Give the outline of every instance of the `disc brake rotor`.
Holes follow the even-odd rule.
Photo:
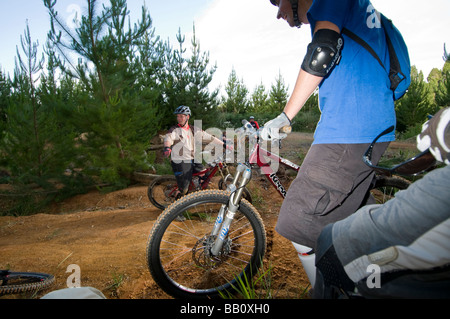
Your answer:
[[[194,261],[199,267],[209,269],[213,269],[217,267],[225,261],[230,253],[231,249],[231,245],[232,241],[228,238],[224,240],[221,250],[217,256],[212,255],[211,250],[214,245],[217,236],[206,235],[197,242],[192,249],[192,257]]]

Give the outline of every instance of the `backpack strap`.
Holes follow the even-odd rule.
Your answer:
[[[364,41],[364,40],[348,29],[347,28],[343,28],[341,33],[347,36],[360,45],[368,51],[378,62],[383,68],[384,70],[385,68],[381,60],[376,53],[368,43]]]
[[[406,77],[402,70],[398,57],[391,40],[386,29],[386,23],[391,25],[388,27],[394,28],[391,20],[387,18],[381,14],[381,21],[384,31],[385,35],[389,53],[390,63],[389,77],[391,81],[391,90],[395,91],[398,86]]]
[[[368,43],[351,31],[346,28],[342,28],[342,34],[344,34],[366,49],[378,62],[388,74],[391,84],[390,88],[393,92],[398,87],[399,83],[403,81],[406,76],[402,72],[400,64],[395,50],[391,40],[386,30],[385,23],[392,23],[392,21],[388,19],[383,15],[381,13],[380,17],[381,23],[385,36],[389,54],[390,66],[389,72],[386,69],[381,60],[376,53]]]

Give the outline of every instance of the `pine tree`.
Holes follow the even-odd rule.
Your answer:
[[[272,85],[271,88],[269,95],[269,105],[270,111],[275,112],[282,112],[288,100],[288,87],[285,85],[284,80],[280,72],[279,74],[275,81],[275,84]]]
[[[205,126],[215,124],[218,112],[217,107],[217,98],[219,93],[218,88],[210,92],[209,86],[212,80],[217,67],[216,64],[209,69],[209,52],[201,52],[200,44],[197,39],[194,25],[193,30],[193,36],[191,42],[191,56],[187,63],[187,69],[189,82],[188,86],[188,90],[190,98],[190,106],[193,112],[193,118],[202,120]]]
[[[254,113],[267,111],[268,107],[268,94],[266,93],[266,89],[263,83],[262,82],[257,86],[256,86],[251,97],[251,106],[249,107],[249,111]]]
[[[178,46],[179,48],[175,50],[169,49],[166,68],[168,73],[166,78],[164,92],[166,99],[166,113],[171,115],[170,117],[170,123],[173,124],[173,112],[178,106],[183,105],[189,106],[190,102],[188,96],[188,85],[189,81],[187,72],[186,71],[186,61],[185,57],[186,49],[184,48],[185,36],[181,34],[181,29],[179,29],[177,36]]]
[[[135,53],[152,28],[152,21],[146,8],[142,7],[142,19],[132,27],[130,22],[126,23],[129,14],[125,0],[110,0],[110,6],[105,6],[99,11],[100,1],[86,0],[87,14],[81,17],[80,25],[74,30],[69,29],[59,18],[55,9],[56,0],[43,0],[51,18],[51,30],[48,35],[60,54],[61,60],[60,66],[69,75],[78,79],[83,86],[84,92],[78,94],[78,107],[64,110],[73,119],[73,124],[85,138],[80,140],[80,151],[84,151],[86,172],[100,176],[101,180],[120,187],[126,186],[134,170],[143,168],[146,159],[144,151],[150,137],[156,134],[159,127],[158,107],[157,103],[159,92],[151,87],[140,86],[137,82],[139,69],[134,68]],[[75,53],[79,58],[76,64],[69,58],[69,53]]]
[[[0,71],[0,139],[3,131],[2,128],[6,121],[6,111],[8,103],[9,98],[11,94],[11,81],[5,76],[1,70]]]
[[[146,92],[153,94],[154,105],[156,105],[158,109],[158,129],[168,125],[168,118],[173,112],[168,113],[168,108],[163,107],[167,102],[167,97],[164,93],[168,81],[167,62],[170,50],[167,44],[160,40],[160,37],[155,35],[155,30],[153,29],[147,31],[142,40],[138,45],[138,53],[134,61],[132,67],[136,72],[136,84],[135,84],[137,95]]]
[[[47,142],[45,134],[45,127],[48,123],[45,117],[45,111],[39,100],[37,93],[36,84],[39,80],[40,74],[44,61],[44,57],[38,58],[38,51],[39,43],[32,41],[30,30],[27,22],[24,36],[21,36],[21,44],[24,56],[23,58],[18,48],[13,84],[15,93],[7,110],[7,129],[8,135],[3,146],[7,156],[11,158],[16,158],[16,161],[10,161],[9,166],[14,176],[20,177],[24,177],[24,183],[30,183],[34,177],[38,178],[42,177],[45,173],[46,168],[44,162],[46,157],[45,150],[45,146]]]
[[[412,65],[411,76],[411,84],[406,94],[401,99],[396,101],[395,108],[397,116],[397,130],[400,132],[405,132],[408,128],[420,125],[426,121],[429,114],[434,114],[435,110],[435,107],[432,102],[432,97],[428,85],[424,80],[423,73],[418,71],[416,67]]]
[[[191,42],[191,54],[189,58],[186,57],[186,50],[184,46],[185,38],[180,28],[177,35],[178,49],[169,51],[167,63],[167,75],[164,82],[165,84],[164,95],[167,99],[166,108],[166,114],[170,115],[168,117],[169,123],[174,124],[173,112],[179,105],[185,105],[190,107],[192,112],[192,120],[202,120],[205,126],[215,123],[217,116],[217,102],[218,90],[209,91],[209,86],[216,70],[216,66],[209,67],[209,53],[201,51],[200,45],[196,37],[194,25],[193,30],[193,36]]]
[[[442,77],[442,81],[440,81],[437,89],[435,98],[436,102],[436,103],[440,108],[450,106],[450,70],[446,71],[443,71]]]
[[[246,112],[249,103],[247,98],[248,90],[245,85],[243,81],[238,79],[235,69],[233,68],[229,76],[227,84],[225,88],[226,97],[223,97],[222,107],[224,112],[230,113],[241,114]]]
[[[31,36],[28,23],[24,35],[21,39],[23,55],[17,50],[17,57],[14,78],[11,84],[13,91],[9,98],[4,129],[5,134],[0,141],[2,151],[0,154],[1,162],[9,171],[11,175],[10,183],[17,191],[26,196],[19,206],[14,209],[14,213],[19,214],[24,212],[24,202],[27,208],[37,209],[46,203],[45,199],[50,200],[51,196],[35,201],[35,188],[43,192],[58,195],[60,191],[65,191],[66,187],[74,184],[64,173],[70,162],[70,150],[74,141],[63,132],[62,127],[55,110],[54,104],[49,103],[50,98],[56,98],[55,83],[48,78],[42,76],[44,57],[38,57],[38,42],[33,42]],[[51,59],[47,64],[51,67]]]

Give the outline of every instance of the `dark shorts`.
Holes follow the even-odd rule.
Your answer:
[[[277,225],[275,230],[288,239],[296,243],[310,247],[315,248],[316,241],[322,229],[328,224],[342,219],[352,214],[368,200],[367,194],[374,176],[373,171],[363,163],[362,156],[370,144],[314,144],[310,149],[304,160],[296,179],[292,182],[281,208]],[[377,163],[389,143],[377,143],[373,152],[373,162]]]
[[[187,193],[189,189],[189,185],[192,179],[193,174],[201,171],[205,169],[203,165],[198,163],[190,162],[186,162],[182,161],[178,163],[171,161],[172,168],[177,181],[178,188],[183,195]]]

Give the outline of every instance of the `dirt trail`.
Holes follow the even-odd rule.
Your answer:
[[[81,267],[81,285],[94,287],[102,291],[107,298],[130,299],[163,299],[170,298],[154,282],[150,275],[145,261],[147,239],[153,225],[161,211],[152,206],[146,195],[147,188],[144,184],[108,194],[102,194],[96,191],[74,197],[61,203],[56,204],[39,215],[24,217],[0,217],[0,269],[8,268],[13,270],[50,273],[56,276],[56,283],[51,290],[67,288],[67,279],[71,273],[66,273],[67,267],[73,263]],[[257,206],[266,226],[268,241],[268,247],[265,260],[265,267],[272,267],[272,287],[276,293],[276,298],[301,298],[308,282],[295,251],[290,243],[275,232],[274,228],[282,198],[264,181],[254,180],[255,197],[263,204]],[[307,151],[313,138],[310,134],[292,133],[283,143],[281,154],[294,162],[299,162],[299,154]],[[42,294],[35,296],[14,296],[11,298],[39,298]]]
[[[54,274],[56,278],[56,284],[53,289],[65,288],[67,279],[70,274],[65,271],[70,264],[78,264],[81,269],[81,285],[99,288],[108,298],[138,298],[149,299],[170,298],[153,281],[148,271],[145,258],[147,238],[154,223],[161,211],[153,207],[144,196],[146,192],[146,186],[139,186],[105,195],[94,192],[74,198],[61,204],[50,213],[24,217],[0,217],[0,268],[10,268],[15,270],[44,272]],[[283,293],[290,293],[292,298],[299,297],[301,286],[306,286],[306,282],[295,254],[288,242],[273,231],[275,212],[270,211],[263,213],[266,224],[268,235],[267,265],[272,265],[275,285],[283,285]]]

